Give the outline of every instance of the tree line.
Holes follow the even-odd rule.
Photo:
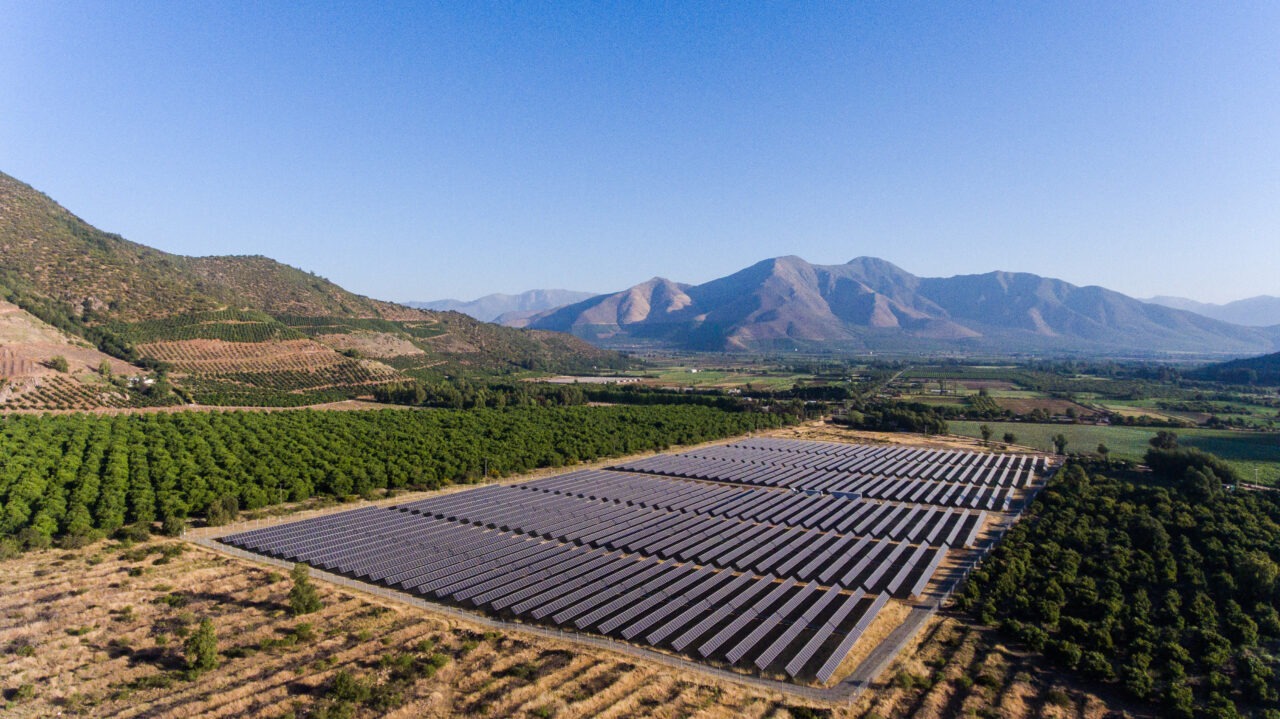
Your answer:
[[[0,537],[27,547],[43,547],[56,540],[70,547],[129,525],[150,529],[158,522],[177,532],[187,517],[224,519],[238,511],[321,496],[372,495],[382,489],[429,488],[531,470],[715,439],[783,425],[784,418],[775,414],[727,412],[695,406],[520,408],[460,411],[385,410],[353,412],[191,412],[139,415],[12,415],[0,418]]]

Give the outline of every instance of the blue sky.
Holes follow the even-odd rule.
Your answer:
[[[136,241],[183,254],[263,254],[316,272],[358,292],[392,300],[463,298],[546,286],[611,292],[660,274],[686,283],[713,279],[765,258],[792,253],[825,264],[873,254],[926,277],[1003,270],[1028,271],[1142,296],[1172,293],[1215,302],[1280,291],[1280,3],[528,3],[91,3],[0,0],[0,169],[37,187],[95,225]]]

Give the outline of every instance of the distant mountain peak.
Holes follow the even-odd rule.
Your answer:
[[[514,324],[538,312],[574,303],[595,295],[597,293],[557,289],[536,289],[514,294],[493,293],[470,301],[451,299],[420,302],[407,302],[407,306],[436,311],[456,311],[486,322],[500,321],[505,324]]]
[[[658,277],[617,293],[600,296],[528,318],[529,327],[567,331],[603,344],[644,344],[702,350],[838,349],[877,348],[1041,352],[1045,351],[1238,353],[1265,351],[1274,346],[1269,334],[1210,320],[1193,314],[1147,304],[1101,287],[1078,287],[1064,281],[1023,272],[996,271],[945,278],[921,278],[881,258],[862,256],[840,266],[814,265],[793,254],[759,261],[735,273],[698,285],[680,285]],[[658,290],[669,287],[680,288],[666,297]]]
[[[1260,295],[1223,304],[1207,303],[1180,297],[1160,296],[1149,298],[1144,301],[1154,304],[1194,312],[1200,315],[1221,321],[1252,327],[1267,327],[1280,325],[1280,296]]]

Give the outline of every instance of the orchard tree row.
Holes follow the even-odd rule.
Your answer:
[[[1077,462],[1069,463],[1041,494],[1027,514],[969,580],[960,602],[985,623],[995,624],[1057,665],[1120,686],[1136,698],[1161,706],[1162,717],[1280,717],[1277,670],[1280,635],[1280,493],[1231,490],[1232,470],[1214,456],[1178,447],[1172,433],[1162,432],[1146,457],[1151,474],[1125,473],[1096,464],[1094,474]]]
[[[72,545],[133,524],[149,528],[158,521],[175,532],[189,515],[219,519],[241,508],[251,509],[318,496],[371,495],[382,489],[439,487],[448,483],[474,481],[484,473],[500,475],[709,440],[781,425],[785,418],[775,414],[730,412],[695,406],[510,408],[503,410],[387,410],[360,412],[192,412],[140,415],[12,415],[0,419],[0,535],[29,547],[47,546],[53,539]]]

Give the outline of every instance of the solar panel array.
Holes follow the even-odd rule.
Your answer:
[[[945,450],[930,450],[896,446],[873,446],[824,443],[830,447],[812,448],[813,442],[762,438],[673,455],[657,456],[617,465],[611,469],[710,481],[821,492],[882,500],[1007,511],[1016,490],[1027,486],[1037,470],[1044,470],[1044,459],[1021,455],[1001,455]]]
[[[950,550],[972,545],[986,522],[985,497],[953,488],[1012,491],[1027,484],[1039,466],[1027,458],[768,439],[758,439],[676,455],[654,457],[610,470],[581,471],[511,486],[488,486],[388,507],[369,507],[224,537],[221,541],[240,548],[494,614],[592,632],[680,652],[687,656],[826,682],[887,600],[921,595]],[[901,483],[912,502],[871,501],[879,478]],[[834,477],[868,482],[872,493],[828,489]],[[681,479],[694,467],[715,469],[711,482]]]

